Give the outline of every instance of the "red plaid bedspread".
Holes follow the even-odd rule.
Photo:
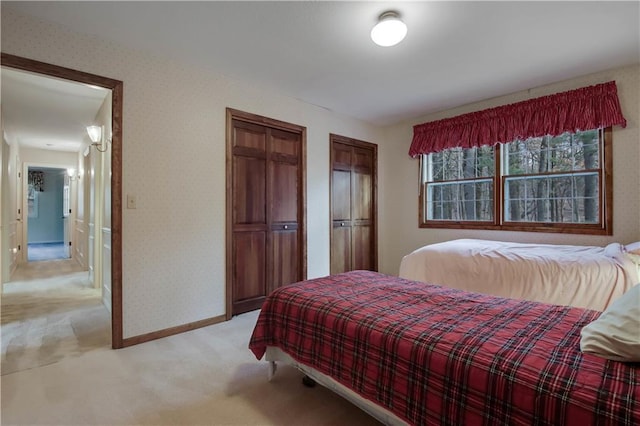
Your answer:
[[[600,314],[594,311],[500,298],[414,282],[367,271],[356,271],[297,283],[275,290],[264,303],[249,345],[258,359],[262,358],[267,346],[277,346],[298,361],[326,374],[366,398],[384,407],[411,424],[492,425],[496,424],[561,425],[640,425],[640,366],[605,360],[579,351],[580,329]]]

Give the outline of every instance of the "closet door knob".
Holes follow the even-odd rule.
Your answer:
[[[341,222],[340,226],[343,227],[345,226],[345,223],[343,222]]]
[[[284,225],[283,227],[285,230],[288,229],[288,225]]]

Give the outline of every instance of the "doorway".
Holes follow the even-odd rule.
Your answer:
[[[70,216],[69,199],[70,195],[69,186],[70,182],[67,168],[27,166],[25,195],[26,205],[23,210],[26,214],[25,226],[26,242],[26,258],[28,262],[67,259],[71,257],[70,246]]]
[[[122,113],[123,85],[121,81],[37,61],[8,54],[2,53],[1,57],[2,67],[8,68],[104,88],[111,91],[112,101],[110,154],[109,159],[111,170],[110,188],[111,198],[110,254],[108,258],[108,269],[107,273],[110,277],[111,297],[111,345],[114,349],[123,347],[122,306],[122,166]]]

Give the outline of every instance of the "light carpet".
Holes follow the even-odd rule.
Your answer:
[[[376,421],[355,406],[321,386],[306,389],[301,382],[303,375],[292,367],[280,365],[273,381],[267,382],[267,362],[257,360],[247,348],[250,335],[257,318],[257,311],[235,317],[230,321],[119,350],[112,350],[103,345],[84,351],[76,351],[53,362],[4,374],[1,378],[1,425],[310,425],[377,425]]]
[[[28,262],[59,259],[69,259],[69,248],[65,246],[63,242],[57,243],[29,243],[27,247],[27,252]]]
[[[66,357],[76,356],[89,351],[110,346],[110,315],[101,302],[100,290],[90,287],[87,273],[74,260],[60,260],[56,261],[31,262],[20,265],[12,277],[12,281],[3,285],[1,308],[1,338],[2,355],[0,368],[2,375],[58,362]]]

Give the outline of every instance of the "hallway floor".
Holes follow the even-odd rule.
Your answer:
[[[28,243],[28,262],[35,261],[65,259],[69,258],[68,251],[65,249],[63,241],[58,243]]]
[[[69,357],[73,357],[98,348],[109,348],[111,343],[110,314],[101,302],[100,290],[89,286],[88,275],[73,259],[24,263],[19,266],[10,282],[4,283],[1,304],[1,374],[4,375],[58,362]]]

